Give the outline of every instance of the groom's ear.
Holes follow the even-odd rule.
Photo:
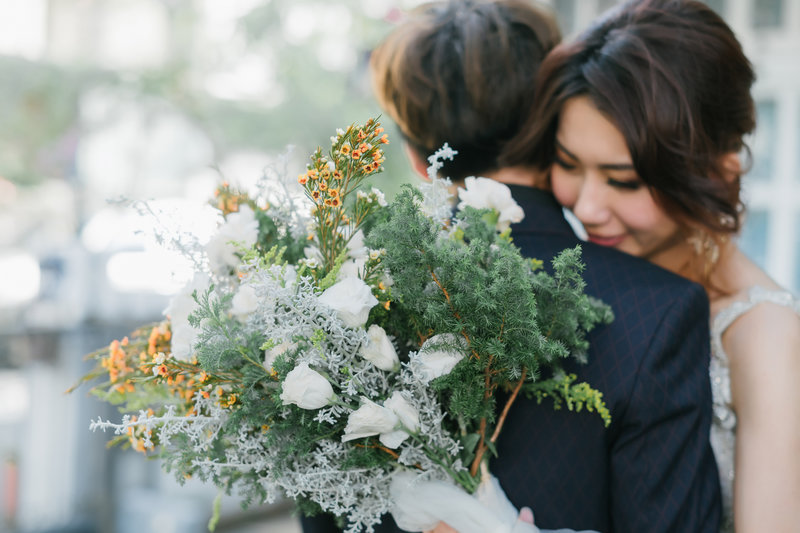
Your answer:
[[[404,146],[406,155],[415,173],[417,173],[424,181],[429,181],[427,172],[428,164],[424,157],[422,156],[407,143]]]

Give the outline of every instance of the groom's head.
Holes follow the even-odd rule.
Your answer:
[[[378,101],[398,125],[411,151],[412,159],[423,165],[428,156],[446,142],[460,154],[446,165],[441,172],[457,181],[468,176],[485,174],[498,168],[497,158],[505,142],[517,132],[532,105],[534,80],[539,66],[545,56],[560,40],[560,31],[550,10],[527,0],[447,0],[425,4],[415,10],[374,50],[371,60],[372,79]]]

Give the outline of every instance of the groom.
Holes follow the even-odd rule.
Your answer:
[[[533,81],[539,63],[560,38],[552,16],[524,0],[460,0],[426,4],[388,37],[372,56],[372,72],[378,100],[404,133],[412,166],[425,177],[426,157],[447,141],[460,154],[440,172],[457,181],[471,175],[482,175],[510,185],[515,200],[525,209],[525,220],[511,227],[514,241],[526,255],[546,261],[567,247],[582,246],[587,293],[612,306],[616,320],[589,333],[588,365],[574,364],[565,369],[603,392],[613,420],[607,429],[596,413],[555,411],[551,403],[518,399],[498,441],[498,457],[490,466],[516,508],[532,507],[538,528],[588,529],[603,532],[718,532],[720,501],[717,471],[709,441],[711,402],[708,374],[708,304],[703,288],[641,260],[576,238],[550,193],[532,188],[536,176],[528,168],[501,168],[496,161],[505,142],[516,132],[531,107]],[[306,533],[338,531],[319,519],[303,521]],[[387,521],[378,531],[397,531]],[[453,531],[442,524],[437,531]]]

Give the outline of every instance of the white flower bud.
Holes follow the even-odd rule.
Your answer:
[[[415,363],[421,371],[423,382],[427,383],[440,376],[448,374],[466,355],[466,347],[464,339],[454,334],[447,333],[434,336],[426,340],[415,358]]]
[[[383,328],[373,323],[367,331],[368,338],[366,343],[360,347],[360,354],[366,359],[371,362],[378,368],[382,370],[391,371],[396,370],[399,365],[399,359],[394,347]]]
[[[240,319],[244,319],[248,315],[256,310],[258,301],[254,287],[248,283],[241,285],[232,299],[230,313]]]
[[[280,397],[284,405],[294,404],[304,409],[318,409],[327,405],[335,398],[333,388],[327,379],[317,372],[311,369],[307,363],[301,363],[288,373],[282,385],[282,391]]]
[[[289,350],[297,347],[297,343],[293,343],[286,341],[288,342],[283,342],[277,345],[272,348],[265,351],[264,366],[267,371],[271,371],[272,369],[275,358]]]
[[[240,262],[237,252],[237,243],[242,244],[246,247],[252,246],[258,238],[258,222],[252,209],[248,204],[239,205],[239,211],[228,214],[224,223],[220,225],[215,235],[210,239],[205,248],[211,269],[215,272],[221,274],[227,274],[230,269],[237,266]]]
[[[393,411],[374,402],[364,397],[361,406],[350,414],[342,438],[342,442],[346,442],[352,440],[375,435],[388,434],[394,432],[399,422],[399,418]],[[399,444],[389,447],[395,447]]]
[[[419,412],[403,395],[400,391],[395,391],[390,398],[384,402],[384,406],[394,412],[398,417],[404,428],[410,432],[415,433],[419,430]]]

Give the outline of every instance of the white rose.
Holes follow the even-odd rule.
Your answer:
[[[345,261],[337,274],[337,280],[342,280],[348,278],[357,278],[364,268],[367,261],[363,258],[362,258]]]
[[[415,434],[419,429],[419,411],[405,398],[401,392],[395,391],[390,398],[384,402],[384,406],[394,412],[398,417],[404,428]]]
[[[236,253],[238,249],[237,245],[242,243],[246,246],[252,246],[258,238],[258,222],[252,209],[247,204],[239,206],[239,211],[228,214],[224,222],[219,227],[216,234],[210,239],[205,248],[211,269],[215,272],[221,274],[228,274],[231,268],[238,266],[240,260]]]
[[[349,327],[362,327],[366,322],[370,309],[379,302],[373,295],[369,286],[357,277],[348,277],[338,282],[324,291],[319,298],[320,302],[330,307],[336,311],[340,319]]]
[[[367,331],[367,342],[361,346],[360,353],[364,358],[371,362],[380,369],[388,371],[392,371],[397,369],[399,365],[399,359],[394,347],[383,328],[373,323]]]
[[[193,353],[193,345],[198,337],[199,331],[193,328],[188,321],[188,317],[197,305],[192,295],[195,291],[200,293],[206,290],[210,283],[208,275],[198,271],[193,278],[177,293],[173,296],[163,313],[169,318],[171,326],[171,338],[170,342],[172,356],[179,360],[188,361]]]
[[[304,409],[318,409],[327,405],[336,397],[329,381],[323,376],[310,368],[307,363],[301,363],[288,373],[283,383],[283,387],[280,397],[284,405],[294,404]]]
[[[368,256],[368,250],[364,244],[364,233],[359,229],[350,239],[347,245],[349,260],[343,263],[337,275],[337,280],[342,280],[349,277],[357,277],[364,267]]]
[[[249,284],[241,285],[232,299],[231,303],[232,303],[230,312],[238,318],[242,319],[256,310],[258,303],[258,299],[256,295],[255,288]]]
[[[283,342],[277,345],[272,348],[265,351],[264,366],[266,370],[271,371],[275,358],[289,350],[297,347],[297,343],[294,343],[286,341],[288,342]]]
[[[395,448],[400,444],[393,435],[400,419],[393,411],[374,402],[364,397],[361,406],[350,414],[342,438],[342,443],[352,440],[375,435],[380,435],[381,442],[388,447]],[[388,442],[384,442],[384,435],[390,436]]]
[[[347,247],[349,256],[354,259],[366,258],[368,254],[368,250],[364,243],[364,234],[362,230],[359,230],[355,233],[354,233],[348,242]]]
[[[510,189],[507,185],[485,177],[466,177],[465,182],[465,188],[458,188],[458,194],[460,201],[457,208],[462,209],[467,205],[481,210],[485,208],[494,209],[498,214],[497,230],[504,231],[512,223],[520,222],[524,217],[524,211],[512,198]]]
[[[188,322],[176,323],[171,323],[171,331],[170,348],[172,356],[178,360],[189,361],[194,353],[193,347],[199,335],[199,331],[193,328]]]
[[[434,336],[426,340],[415,358],[416,363],[420,369],[425,384],[434,379],[449,373],[466,355],[466,347],[464,339],[454,334],[447,333]]]

